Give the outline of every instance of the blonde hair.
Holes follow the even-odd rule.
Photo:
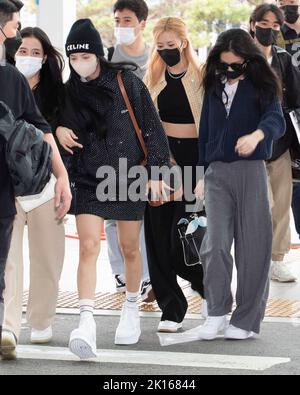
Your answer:
[[[173,32],[180,38],[183,43],[184,40],[187,44],[186,48],[183,49],[183,53],[189,65],[192,65],[197,72],[199,73],[199,77],[202,78],[201,65],[199,60],[193,48],[190,40],[188,34],[188,30],[186,25],[182,19],[177,17],[166,17],[159,20],[155,26],[153,30],[154,43],[148,65],[147,72],[145,78],[146,85],[151,89],[158,83],[159,79],[166,69],[166,64],[160,56],[157,51],[156,46],[160,36],[164,32]]]

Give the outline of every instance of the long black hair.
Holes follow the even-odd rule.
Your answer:
[[[260,5],[255,8],[250,17],[249,24],[249,30],[252,37],[254,38],[254,31],[252,30],[251,23],[255,24],[257,22],[261,22],[266,14],[270,12],[274,14],[276,17],[281,27],[283,26],[285,18],[283,13],[281,9],[274,4],[269,4],[265,3]]]
[[[71,72],[70,77],[65,86],[66,100],[65,99],[64,107],[68,109],[66,112],[66,117],[62,116],[63,121],[69,127],[77,131],[77,134],[81,135],[84,141],[84,132],[88,126],[92,128],[95,131],[99,138],[104,138],[107,132],[106,125],[104,120],[106,113],[110,110],[113,103],[113,92],[108,88],[99,90],[99,86],[97,84],[97,80],[86,83],[82,83],[80,76],[75,72],[70,63],[70,68]],[[105,57],[98,57],[101,70],[101,74],[111,72],[112,74],[112,78],[120,71],[135,71],[138,67],[135,63],[127,62],[119,62],[117,63],[108,61]],[[71,103],[67,103],[69,99]]]
[[[63,56],[55,49],[46,33],[41,29],[37,27],[26,27],[20,32],[23,39],[33,37],[37,39],[42,45],[44,56],[47,56],[46,60],[40,72],[40,78],[38,83],[34,89],[38,89],[40,94],[40,110],[44,117],[50,122],[52,122],[58,109],[60,99],[63,93],[63,82],[62,75],[64,67],[65,66]]]
[[[264,55],[255,43],[249,33],[241,29],[230,29],[219,36],[215,45],[210,52],[204,70],[203,86],[206,93],[216,89],[218,83],[220,83],[220,76],[219,72],[222,52],[231,52],[245,60],[247,63],[245,70],[246,77],[250,79],[256,90],[258,99],[262,109],[277,97],[281,98],[282,92],[280,81],[277,76],[268,63]]]

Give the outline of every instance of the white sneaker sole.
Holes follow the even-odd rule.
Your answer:
[[[180,325],[180,326],[172,328],[162,327],[158,328],[157,332],[160,333],[177,333],[178,331],[182,329],[182,325]]]
[[[33,338],[30,340],[31,344],[47,344],[51,342],[52,340],[52,336],[47,338],[41,339],[35,339]]]
[[[92,359],[97,357],[96,353],[93,349],[90,344],[83,339],[79,338],[75,338],[71,340],[70,339],[69,348],[71,352],[82,360]]]
[[[115,345],[130,345],[137,344],[139,341],[141,335],[141,331],[139,331],[139,333],[135,335],[128,337],[115,337]]]
[[[254,333],[251,332],[249,335],[245,336],[230,335],[226,335],[226,332],[225,335],[225,339],[230,340],[246,340],[254,337]]]
[[[293,283],[297,282],[297,279],[296,278],[292,278],[287,280],[284,280],[278,277],[271,277],[271,281],[282,283]]]
[[[214,340],[219,336],[224,335],[225,332],[227,328],[227,324],[225,324],[223,329],[220,329],[217,334],[207,334],[201,335],[199,332],[199,339],[201,340],[210,341]]]
[[[116,293],[120,294],[121,293],[126,293],[126,286],[123,287],[117,288],[116,289]]]
[[[211,341],[215,340],[217,337],[224,334],[224,331],[220,331],[215,335],[216,334],[212,335],[203,335],[199,334],[199,336],[200,340]]]

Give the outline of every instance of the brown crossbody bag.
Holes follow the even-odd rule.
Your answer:
[[[122,73],[118,71],[117,77],[118,83],[124,100],[131,119],[133,125],[137,136],[144,154],[145,158],[142,162],[142,165],[145,166],[147,165],[147,161],[148,153],[146,145],[143,137],[142,132],[138,124],[130,101],[122,78]],[[177,190],[173,192],[168,196],[168,200],[164,200],[161,198],[157,200],[149,200],[149,205],[153,207],[158,207],[169,202],[175,201],[181,199],[183,195],[183,189],[182,184]],[[178,166],[175,160],[173,158],[171,161],[171,166]]]

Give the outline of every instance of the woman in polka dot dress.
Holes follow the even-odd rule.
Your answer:
[[[137,301],[141,278],[141,259],[139,247],[140,229],[146,206],[146,199],[131,200],[121,197],[121,189],[128,191],[127,184],[132,186],[132,180],[123,175],[124,166],[119,170],[119,159],[126,161],[128,169],[141,164],[145,157],[132,123],[117,80],[117,72],[122,70],[122,78],[147,147],[148,155],[147,159],[148,167],[165,165],[169,163],[169,150],[167,140],[149,93],[143,82],[121,64],[113,64],[106,61],[100,36],[90,20],[86,19],[75,22],[67,39],[66,51],[70,61],[71,73],[70,78],[66,85],[66,94],[64,107],[61,112],[61,122],[56,134],[62,147],[72,155],[67,160],[73,191],[73,201],[72,214],[75,214],[80,243],[80,260],[78,274],[79,303],[81,313],[79,327],[72,332],[69,345],[71,351],[82,359],[96,357],[96,327],[93,315],[96,281],[96,264],[100,249],[100,234],[104,219],[117,220],[120,245],[125,259],[126,273],[127,296],[116,333],[115,344],[134,344],[138,342],[141,334]],[[104,181],[106,177],[99,175],[98,169],[104,170],[104,166],[108,166],[115,171],[120,186],[107,201],[99,201],[99,183]],[[150,181],[150,189],[159,193],[159,181]],[[107,190],[112,186],[112,181],[107,181]]]

